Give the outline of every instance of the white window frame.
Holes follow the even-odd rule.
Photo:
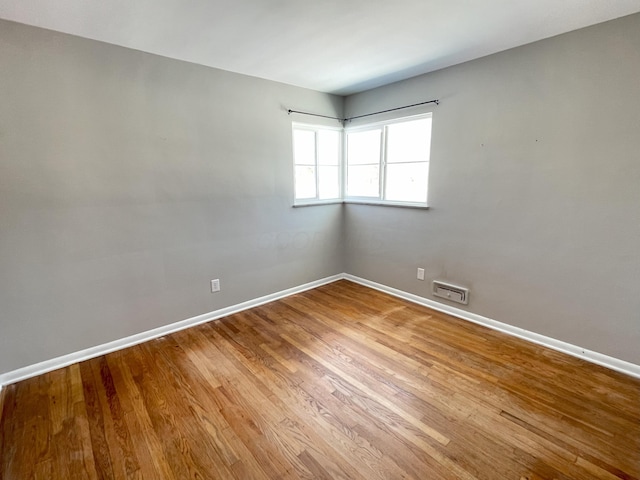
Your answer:
[[[346,203],[386,206],[428,209],[429,177],[431,151],[427,163],[427,198],[425,202],[413,202],[385,200],[386,188],[387,166],[386,158],[387,154],[387,127],[395,124],[429,118],[433,120],[432,112],[419,114],[349,127],[334,127],[323,125],[298,122],[292,122],[292,144],[293,160],[292,165],[293,207]],[[369,197],[347,196],[348,164],[347,154],[348,150],[347,140],[349,132],[360,132],[370,130],[381,130],[381,149],[379,159],[380,172],[379,179],[379,197]],[[315,166],[316,198],[297,199],[295,182],[296,178],[295,143],[295,130],[307,130],[315,133]],[[338,162],[338,197],[329,199],[320,199],[319,180],[319,149],[318,134],[320,130],[340,132],[340,146]],[[432,130],[428,133],[432,138]]]
[[[378,205],[397,206],[419,208],[428,208],[428,173],[426,178],[427,186],[427,198],[425,202],[416,202],[394,201],[385,199],[386,189],[387,165],[386,159],[387,153],[387,127],[391,125],[428,118],[433,119],[433,116],[431,112],[422,114],[404,117],[346,128],[344,129],[343,144],[343,172],[342,176],[343,182],[342,188],[345,203],[354,203]],[[380,169],[379,170],[379,197],[348,196],[347,192],[348,170],[348,134],[354,132],[372,131],[377,130],[381,131],[381,140],[379,162]],[[430,153],[429,151],[428,170],[430,166]]]
[[[344,129],[341,127],[331,127],[322,125],[292,122],[292,152],[294,152],[293,161],[293,183],[294,188],[293,195],[293,207],[341,203],[344,202],[343,176],[344,170]],[[316,192],[316,198],[296,199],[295,176],[295,169],[296,165],[295,152],[295,130],[305,130],[315,132],[315,170]],[[340,143],[338,152],[339,156],[338,161],[338,196],[330,199],[320,199],[319,180],[319,152],[318,131],[334,131],[340,133],[339,138]]]

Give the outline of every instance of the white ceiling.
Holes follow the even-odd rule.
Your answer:
[[[327,92],[345,95],[424,73],[597,23],[640,11],[640,0],[117,0],[0,0],[0,18],[11,20],[200,64]]]

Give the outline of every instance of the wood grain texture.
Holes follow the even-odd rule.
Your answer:
[[[640,381],[566,355],[439,313],[344,280],[6,387],[0,397],[0,479],[341,479],[579,479],[640,479]]]

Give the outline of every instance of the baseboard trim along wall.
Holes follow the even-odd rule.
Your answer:
[[[416,295],[345,273],[344,279],[366,286],[435,310],[511,335],[587,361],[631,376],[640,379],[640,365],[638,365],[583,348],[549,337],[507,324]]]
[[[148,341],[178,331],[227,316],[339,280],[344,279],[378,290],[414,303],[532,342],[640,379],[640,366],[532,332],[413,294],[349,274],[339,274],[221,309],[107,343],[25,367],[0,375],[0,389],[4,386],[45,373]]]
[[[7,385],[80,362],[84,361],[170,334],[194,326],[227,316],[283,298],[345,278],[343,274],[336,275],[294,287],[248,301],[157,328],[100,345],[25,367],[0,375],[0,387]]]

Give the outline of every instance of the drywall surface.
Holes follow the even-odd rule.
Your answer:
[[[341,272],[342,205],[293,209],[291,122],[286,107],[342,116],[343,98],[177,61],[0,20],[0,282],[0,373],[100,344]],[[209,280],[221,278],[222,292],[212,295]]]
[[[432,279],[440,279],[467,286],[471,289],[469,306],[453,305],[494,319],[640,365],[640,107],[640,15],[633,15],[346,98],[345,115],[352,116],[439,97],[441,104],[433,109],[433,130],[428,211],[356,205],[345,206],[346,269],[349,273],[437,301],[430,293]],[[416,267],[426,268],[426,281],[416,281]]]

